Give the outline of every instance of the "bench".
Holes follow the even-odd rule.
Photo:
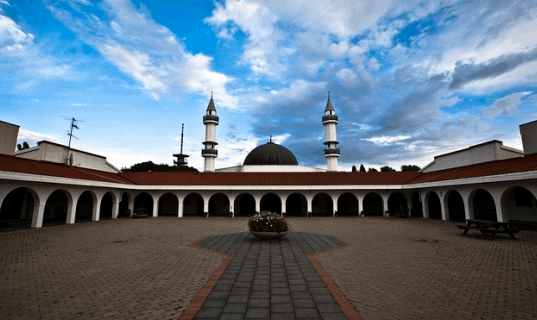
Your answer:
[[[514,236],[514,234],[519,232],[522,230],[520,229],[482,229],[484,230],[480,230],[483,235],[490,233],[492,234],[491,240],[493,240],[496,234],[500,233],[509,234],[512,239],[516,239]]]
[[[464,230],[463,235],[466,235],[468,231],[469,230],[476,229],[481,231],[482,232],[486,230],[490,230],[487,228],[475,226],[463,225],[457,225],[458,228]]]

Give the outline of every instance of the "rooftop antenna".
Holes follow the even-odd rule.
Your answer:
[[[174,160],[174,164],[177,166],[183,167],[187,166],[188,162],[188,161],[186,158],[190,156],[183,154],[183,148],[184,128],[184,123],[182,124],[181,139],[181,152],[178,154],[174,154],[172,155],[178,159]]]
[[[272,143],[272,135],[270,135],[270,138],[269,143]]]
[[[182,125],[181,140],[181,147],[180,151],[181,149],[180,153],[183,154],[183,144],[184,128],[184,122]]]
[[[66,120],[70,120],[71,122],[70,127],[70,131],[67,131],[67,135],[69,136],[69,140],[67,156],[67,164],[70,165],[72,164],[72,155],[70,155],[70,151],[72,138],[78,139],[73,133],[73,129],[79,129],[78,124],[78,122],[83,122],[83,119],[78,119],[78,120],[73,117],[69,117],[71,118],[65,118]]]

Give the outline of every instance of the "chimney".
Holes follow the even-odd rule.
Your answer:
[[[525,155],[528,155],[537,153],[537,120],[519,125],[519,128],[522,140],[523,147]]]

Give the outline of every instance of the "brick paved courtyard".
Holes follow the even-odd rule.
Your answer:
[[[223,261],[224,256],[191,247],[191,243],[207,236],[245,232],[246,218],[161,218],[121,219],[0,233],[0,319],[177,319]],[[537,232],[522,231],[517,237],[521,239],[514,241],[500,234],[493,242],[472,231],[467,238],[450,222],[416,219],[374,218],[288,218],[294,231],[339,237],[353,245],[343,249],[318,255],[317,259],[364,319],[534,319],[537,312]]]

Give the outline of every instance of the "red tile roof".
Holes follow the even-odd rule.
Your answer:
[[[287,173],[263,172],[254,173],[232,172],[209,173],[189,172],[126,172],[119,175],[141,185],[190,185],[194,186],[211,185],[400,185],[411,179],[420,175],[420,173],[414,172],[318,172]]]
[[[222,185],[246,186],[265,185],[269,186],[278,185],[342,185],[393,185],[412,184],[486,176],[531,171],[537,171],[537,154],[518,158],[484,163],[427,173],[409,172],[336,172],[286,173],[269,173],[265,172],[251,173],[224,172],[218,173],[180,172],[128,172],[118,174],[83,168],[66,166],[61,164],[18,158],[12,156],[0,155],[0,171],[24,173],[87,180],[126,184],[149,185],[217,186]]]
[[[73,167],[56,163],[19,158],[12,156],[4,155],[0,155],[0,171],[23,173],[59,177],[106,182],[114,183],[133,184],[133,183],[117,174],[113,173],[77,167]]]
[[[406,182],[406,184],[412,184],[430,182],[478,177],[521,172],[532,171],[537,171],[537,154],[532,154],[524,157],[494,161],[455,168],[432,172],[428,173],[424,173],[417,177],[411,180]]]

